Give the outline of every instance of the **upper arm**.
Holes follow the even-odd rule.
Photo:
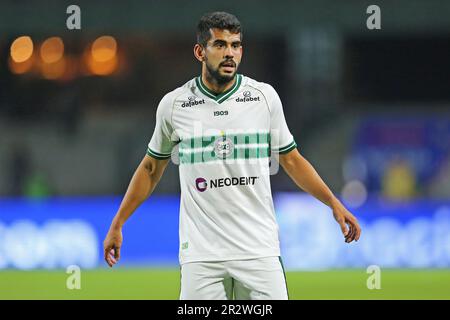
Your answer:
[[[156,175],[156,176],[160,177],[164,171],[169,161],[169,159],[158,159],[154,157],[147,154],[146,154],[142,160],[140,165],[152,175]]]
[[[283,168],[287,171],[299,160],[301,160],[302,157],[299,152],[296,148],[295,148],[290,151],[286,153],[280,154],[279,155],[279,162]]]

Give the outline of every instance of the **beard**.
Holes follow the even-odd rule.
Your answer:
[[[229,74],[221,74],[219,70],[220,67],[222,63],[216,68],[209,64],[208,60],[206,60],[206,68],[208,72],[211,79],[219,85],[224,85],[233,80],[237,72],[238,66],[239,65],[235,63],[235,69],[233,73],[228,75]]]

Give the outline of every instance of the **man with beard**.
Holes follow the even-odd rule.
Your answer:
[[[158,107],[156,125],[145,156],[136,171],[104,242],[105,259],[111,267],[118,262],[122,240],[122,226],[139,205],[151,194],[163,173],[174,148],[178,147],[181,195],[179,235],[180,239],[179,257],[182,277],[180,299],[288,299],[288,294],[280,253],[278,231],[270,188],[270,155],[277,156],[280,164],[298,186],[329,206],[344,235],[345,241],[349,243],[360,238],[360,228],[356,219],[333,194],[306,159],[301,156],[286,123],[280,99],[273,87],[237,73],[242,55],[242,32],[240,23],[235,16],[224,12],[215,12],[202,16],[197,29],[197,43],[194,47],[194,55],[202,65],[201,75],[164,96]]]

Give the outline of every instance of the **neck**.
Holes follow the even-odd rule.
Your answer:
[[[219,94],[226,91],[232,87],[235,83],[236,79],[236,75],[229,81],[225,83],[219,83],[207,72],[206,68],[202,68],[202,81],[205,86],[210,90],[216,93],[217,94]]]

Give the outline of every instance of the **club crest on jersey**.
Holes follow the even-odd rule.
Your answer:
[[[217,158],[221,159],[225,159],[233,153],[234,145],[231,139],[230,138],[218,137],[214,143],[214,150]]]
[[[237,97],[235,101],[238,102],[247,102],[256,101],[260,101],[260,97],[259,96],[255,97],[252,97],[250,91],[244,91],[243,93],[243,97]]]
[[[191,107],[195,106],[196,105],[204,104],[205,102],[205,100],[204,99],[200,100],[195,100],[198,98],[195,96],[189,96],[188,99],[188,101],[184,101],[181,105],[182,108]]]

